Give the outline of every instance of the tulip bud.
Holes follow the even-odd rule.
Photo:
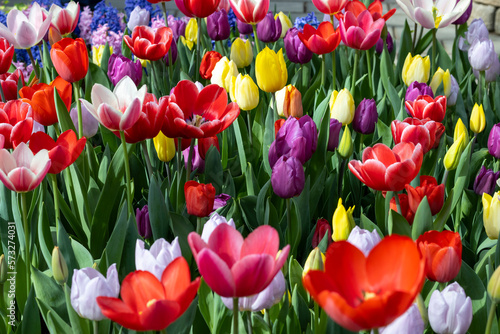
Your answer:
[[[273,93],[281,89],[285,86],[288,79],[288,73],[281,48],[277,53],[267,47],[266,47],[256,56],[255,67],[255,72],[258,86],[264,91]],[[268,70],[272,68],[272,71]]]
[[[470,129],[476,134],[477,134],[483,131],[486,125],[486,122],[484,110],[482,104],[479,107],[477,103],[476,103],[473,108],[470,119]]]
[[[318,247],[315,247],[310,253],[308,256],[304,265],[304,268],[302,273],[302,277],[306,277],[304,276],[311,270],[318,270],[323,271],[324,269],[324,264],[325,258],[324,254],[320,251]]]
[[[231,29],[230,31],[230,26],[227,13],[225,9],[220,10],[215,12],[207,17],[207,30],[209,37],[213,40],[218,41],[227,39],[230,35]]]
[[[403,65],[402,78],[406,85],[409,86],[412,82],[416,81],[422,83],[427,82],[429,78],[430,66],[430,56],[423,58],[419,55],[412,57],[411,52],[407,56]]]
[[[344,159],[348,159],[351,156],[353,152],[353,147],[351,134],[349,129],[347,125],[346,125],[338,148],[338,152],[340,156]]]
[[[257,24],[257,36],[259,40],[265,43],[271,43],[276,42],[280,38],[282,31],[282,26],[279,17],[275,19],[270,11],[268,12],[262,21]]]
[[[65,284],[68,278],[68,268],[64,258],[59,249],[59,247],[55,246],[52,253],[52,270],[54,279],[61,285]]]
[[[384,31],[387,31],[387,34],[386,39],[385,37],[385,42],[387,46],[387,49],[389,53],[392,53],[393,49],[394,46],[392,37],[390,33],[388,32],[385,25],[384,26]],[[376,50],[377,53],[380,54],[383,52],[384,40],[382,36],[381,36],[377,42],[375,46]]]
[[[279,115],[287,118],[291,116],[296,117],[300,117],[303,115],[302,98],[300,91],[294,86],[290,84],[286,86],[282,89],[277,92],[276,93],[277,111]]]
[[[303,166],[300,160],[293,156],[289,157],[285,156],[281,156],[276,162],[272,168],[271,183],[275,193],[282,198],[291,198],[300,195],[305,185],[305,175]]]
[[[209,149],[213,146],[220,152],[218,137],[216,136],[212,136],[214,137],[203,138],[199,138],[198,141],[198,151],[201,158],[201,159],[205,160],[206,155]]]
[[[431,296],[428,309],[429,321],[432,328],[437,334],[454,333],[466,333],[471,323],[473,314],[471,298],[466,295],[464,290],[456,281],[446,287],[443,291],[435,290],[434,291]]]
[[[101,62],[102,58],[105,48],[106,45],[99,45],[98,47],[94,46],[92,48],[92,59],[95,65],[101,66]],[[113,54],[113,47],[109,46],[110,55],[111,54]]]
[[[230,91],[231,77],[237,77],[239,73],[235,62],[227,60],[227,57],[223,57],[222,59],[217,62],[212,72],[212,76],[210,80],[212,84],[216,84],[223,88],[227,91]]]
[[[432,90],[430,86],[429,86],[425,83],[420,83],[417,81],[413,81],[408,87],[405,96],[405,100],[408,101],[414,102],[420,95],[428,95],[434,98],[434,95]]]
[[[200,74],[203,79],[211,79],[212,77],[213,71],[217,63],[222,59],[222,55],[216,51],[208,51],[202,58],[199,71],[200,71]]]
[[[124,56],[116,54],[112,54],[109,59],[108,64],[108,70],[107,74],[111,82],[115,85],[125,76],[129,76],[135,84],[135,85],[139,85],[142,78],[143,72],[142,66],[139,60],[135,62]]]
[[[287,33],[288,30],[294,26],[289,17],[286,15],[281,11],[279,13],[275,14],[274,18],[276,21],[278,17],[281,24],[281,33],[280,38],[284,38]]]
[[[456,103],[458,95],[460,92],[460,88],[457,81],[453,75],[450,75],[450,84],[451,82],[450,93],[448,97],[447,95],[447,105],[450,106],[454,106]]]
[[[0,255],[0,286],[6,282],[7,278],[8,267],[5,258],[4,254]]]
[[[130,16],[127,25],[129,31],[133,31],[136,26],[146,25],[146,27],[149,23],[150,19],[150,12],[146,9],[142,9],[141,7],[137,6],[136,6],[132,12],[131,11]]]
[[[231,46],[231,52],[230,57],[232,61],[236,64],[238,68],[243,68],[248,66],[252,63],[253,57],[252,44],[250,40],[243,40],[240,38],[236,38]]]
[[[489,69],[494,63],[496,58],[498,59],[492,40],[488,39],[482,39],[478,40],[475,40],[468,51],[468,56],[469,62],[472,68],[477,71],[485,71]]]
[[[184,191],[186,202],[187,214],[199,217],[206,217],[213,211],[213,207],[215,196],[216,191],[212,184],[207,184],[199,183],[195,181],[187,181],[184,186]]]
[[[353,129],[357,132],[363,134],[372,134],[375,130],[375,126],[378,120],[378,116],[376,104],[375,100],[371,99],[363,99],[356,109],[355,114],[353,120]]]
[[[352,213],[355,207],[351,207],[346,211],[345,207],[342,204],[342,200],[343,199],[339,198],[338,205],[333,215],[332,221],[333,231],[332,237],[333,241],[347,240],[351,232],[355,225],[354,220],[352,216]]]
[[[341,123],[337,120],[335,118],[331,118],[330,120],[329,131],[329,138],[327,150],[333,152],[335,151],[339,144],[339,139],[340,131],[342,127],[342,123]]]
[[[136,221],[139,235],[145,239],[148,239],[152,237],[152,233],[150,221],[149,216],[148,206],[146,205],[141,209],[137,208],[136,211]]]
[[[488,150],[491,155],[498,159],[500,159],[500,123],[494,125],[490,132],[488,139]]]
[[[350,233],[347,241],[355,246],[362,251],[366,257],[370,252],[381,240],[381,238],[376,229],[371,232],[367,230],[361,228],[357,226],[355,226]]]
[[[187,24],[185,30],[185,36],[180,36],[181,40],[181,42],[189,48],[189,50],[192,50],[194,45],[197,44],[197,38],[198,26],[197,22],[195,18],[191,18]]]
[[[495,304],[500,302],[500,266],[498,266],[492,275],[488,283],[487,289],[488,293]]]
[[[323,239],[326,233],[328,236],[332,234],[331,226],[329,222],[325,219],[321,218],[322,219],[318,219],[313,236],[312,241],[312,248],[316,248]],[[328,247],[331,243],[333,241],[329,238],[327,238],[327,245]]]
[[[458,140],[453,143],[446,153],[443,161],[444,165],[447,170],[455,170],[458,166],[460,159],[461,155],[466,147],[465,136],[462,134]]]
[[[354,100],[350,92],[345,88],[339,92],[335,90],[332,94],[330,100],[329,104],[330,108],[330,118],[335,118],[344,125],[347,125],[351,123],[354,117],[355,111],[355,107]]]
[[[491,239],[497,240],[500,232],[500,191],[491,196],[487,193],[483,193],[482,197],[483,211],[483,222],[487,236]]]
[[[159,161],[168,162],[175,156],[176,149],[175,146],[174,139],[170,138],[166,136],[160,131],[158,135],[153,139],[154,146],[158,156]]]
[[[230,88],[229,92],[230,94],[231,101],[236,102],[241,110],[249,111],[257,107],[259,103],[259,90],[257,86],[251,77],[247,74],[243,76],[239,73],[237,77],[232,77]]]
[[[294,63],[303,64],[308,63],[312,58],[313,54],[305,45],[298,36],[299,30],[296,28],[290,28],[286,34],[284,40],[284,45],[286,54],[289,60]]]
[[[434,94],[435,95],[442,82],[444,90],[444,94],[447,98],[448,97],[451,91],[451,77],[450,72],[447,68],[446,72],[440,67],[439,67],[432,77],[430,85]]]
[[[455,143],[463,134],[464,138],[464,142],[469,142],[469,138],[468,131],[461,119],[462,118],[458,118],[458,119],[455,126],[454,133],[454,137],[453,139]]]
[[[240,34],[245,35],[249,35],[253,33],[253,29],[252,25],[241,21],[238,19],[236,19],[237,23],[237,27]]]

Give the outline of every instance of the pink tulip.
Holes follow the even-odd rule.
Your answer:
[[[279,235],[275,229],[267,225],[258,227],[244,239],[236,229],[227,224],[221,224],[214,229],[209,238],[208,243],[204,242],[199,235],[193,232],[188,235],[188,241],[201,274],[212,290],[223,297],[245,297],[259,293],[269,285],[286,260],[291,246],[286,245],[277,257],[279,246]]]
[[[342,42],[350,48],[361,50],[367,50],[373,47],[379,39],[383,28],[385,24],[385,21],[382,17],[374,21],[372,15],[368,10],[363,10],[357,18],[354,13],[347,11],[341,21],[340,19],[340,30]]]
[[[25,143],[21,143],[16,148],[11,155],[6,149],[0,149],[0,179],[8,189],[17,192],[27,192],[36,188],[41,182],[50,168],[51,164],[47,150],[41,150],[35,156],[33,153]]]
[[[78,19],[80,14],[80,4],[73,1],[70,1],[65,9],[60,7],[53,3],[50,8],[48,13],[52,15],[52,25],[56,28],[62,36],[72,33],[75,29],[78,23]]]
[[[113,131],[124,131],[130,129],[139,119],[147,88],[145,84],[138,90],[135,84],[129,76],[124,76],[117,84],[112,92],[101,84],[94,84],[91,94],[92,104],[83,99],[80,99],[82,103],[93,116],[105,127]]]
[[[270,0],[229,0],[232,8],[237,18],[242,22],[249,24],[255,24],[263,20],[269,10]]]

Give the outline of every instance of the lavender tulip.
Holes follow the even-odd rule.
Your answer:
[[[228,221],[227,222],[226,218],[214,212],[210,217],[210,219],[204,224],[201,239],[207,243],[211,234],[219,224],[227,224],[235,228],[235,224],[232,218]]]
[[[365,256],[368,256],[369,252],[381,241],[381,239],[376,229],[371,232],[367,230],[361,228],[357,226],[355,226],[350,233],[347,241],[355,246],[364,253]]]
[[[237,27],[240,34],[247,35],[249,35],[253,33],[253,28],[251,24],[248,24],[236,19],[237,23]]]
[[[94,117],[92,115],[85,106],[84,104],[81,105],[82,111],[83,135],[85,138],[90,138],[97,134],[99,127],[99,121]],[[74,125],[77,130],[78,128],[78,116],[77,107],[71,109],[70,116]]]
[[[456,282],[454,282],[446,287],[443,291],[435,290],[431,296],[428,309],[429,321],[432,328],[437,334],[451,333],[458,334],[465,334],[471,324],[473,312],[472,311],[472,303],[470,297],[467,297],[463,288]]]
[[[385,40],[387,47],[388,52],[391,53],[392,53],[393,49],[393,40],[391,35],[388,31],[387,33],[386,40]],[[376,44],[376,51],[379,55],[380,54],[383,52],[384,41],[381,36]]]
[[[475,40],[468,51],[468,56],[469,62],[471,66],[474,70],[481,71],[485,71],[489,69],[493,64],[495,60],[498,56],[496,55],[493,42],[489,39]]]
[[[329,132],[329,138],[327,150],[333,152],[335,151],[339,144],[339,138],[340,132],[342,128],[342,123],[337,120],[338,119],[332,118],[330,119]]]
[[[412,334],[422,334],[425,329],[425,325],[418,307],[417,304],[412,304],[408,310],[402,315],[395,320],[387,326],[379,329],[379,333],[390,334],[397,334],[401,333]]]
[[[216,41],[228,39],[230,35],[230,27],[227,13],[225,9],[220,10],[215,12],[207,17],[207,28],[208,34],[211,39]]]
[[[485,71],[485,81],[488,82],[495,82],[496,80],[500,74],[500,62],[496,53],[494,58],[493,63],[490,68]],[[479,80],[479,71],[473,69],[473,73],[477,80],[478,78]]]
[[[140,235],[145,239],[151,238],[152,236],[151,226],[149,216],[148,206],[146,205],[141,209],[137,208],[136,211],[136,219],[139,235]]]
[[[451,23],[455,25],[460,25],[466,23],[469,18],[471,14],[472,10],[473,1],[471,1],[467,9],[458,19]],[[458,3],[461,0],[456,0],[457,5]]]
[[[268,12],[262,21],[257,24],[257,35],[259,40],[265,43],[269,43],[276,42],[280,38],[282,30],[282,26],[279,17],[275,20],[273,14],[270,12]]]
[[[472,21],[468,28],[467,32],[465,33],[465,37],[460,37],[458,43],[459,49],[463,51],[468,51],[471,46],[475,40],[485,39],[489,39],[489,31],[481,17]]]
[[[356,132],[364,134],[370,134],[374,132],[376,124],[378,120],[378,116],[376,104],[375,100],[371,99],[363,99],[356,109],[353,121],[353,128]]]
[[[205,163],[205,162],[201,157],[198,151],[198,145],[195,145],[191,162],[192,166],[192,171],[197,170],[201,173],[204,171]],[[187,162],[189,158],[189,152],[190,148],[189,147],[182,151],[182,152],[184,159],[185,165],[186,170],[187,168]]]
[[[169,55],[170,51],[172,54],[172,63],[176,64],[175,63],[176,61],[178,56],[178,52],[177,43],[175,39],[173,39],[169,50],[166,55],[165,54],[164,60],[167,66],[170,66],[170,62]]]
[[[91,268],[84,268],[79,270],[75,269],[72,277],[71,296],[71,304],[74,309],[81,317],[95,321],[103,320],[105,317],[102,313],[95,299],[100,296],[114,297],[118,297],[120,290],[120,286],[118,278],[118,274],[116,268],[116,264],[112,264],[107,271],[107,279],[95,269]]]
[[[451,87],[449,96],[447,98],[447,106],[454,106],[456,103],[458,95],[460,92],[460,88],[457,81],[454,76],[450,74]]]
[[[495,190],[496,181],[500,176],[500,171],[495,173],[491,170],[488,169],[484,166],[482,166],[474,182],[473,189],[475,193],[481,196],[483,193],[487,193],[493,196],[494,188]]]
[[[302,42],[299,38],[298,35],[299,30],[296,28],[290,28],[287,32],[284,38],[284,45],[286,54],[289,60],[294,63],[303,64],[308,63],[312,58],[313,54]]]
[[[136,26],[147,25],[149,24],[150,19],[150,15],[149,11],[138,6],[136,6],[132,12],[130,14],[129,20],[127,24],[129,31],[133,31]]]
[[[282,198],[291,198],[300,195],[304,187],[305,181],[305,175],[303,166],[300,160],[293,156],[289,157],[285,156],[281,156],[272,169],[271,182],[274,192]]]
[[[488,140],[488,150],[491,155],[498,159],[500,159],[500,123],[499,123],[495,125],[494,125],[490,132]]]
[[[108,76],[113,84],[116,85],[124,76],[129,76],[137,87],[142,79],[143,71],[142,66],[139,60],[137,60],[134,62],[130,59],[122,55],[113,53],[110,57],[108,63]]]
[[[144,241],[138,239],[136,243],[135,260],[136,270],[148,271],[154,275],[155,275],[160,281],[164,270],[175,258],[182,256],[178,240],[178,236],[169,244],[165,239],[161,238],[155,241],[148,251],[144,246]]]
[[[418,96],[423,95],[428,95],[432,97],[434,97],[431,87],[429,86],[425,83],[420,83],[416,81],[415,81],[410,84],[410,85],[407,90],[405,95],[405,99],[406,101],[410,101],[412,102],[416,100]]]

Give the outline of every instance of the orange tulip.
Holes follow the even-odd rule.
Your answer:
[[[73,39],[71,38],[65,38],[52,45],[52,48],[50,53],[51,59],[59,75],[65,80],[71,83],[81,80],[86,76],[89,66],[89,59],[86,45],[82,38]]]
[[[334,321],[351,331],[366,330],[386,326],[401,315],[411,306],[423,285],[425,277],[425,261],[420,254],[414,241],[407,237],[396,235],[392,235],[385,238],[373,248],[367,257],[355,246],[346,241],[335,242],[327,250],[324,271],[312,270],[307,273],[303,279],[304,286],[314,299]]]
[[[25,86],[18,92],[21,98],[25,99],[25,102],[30,103],[33,109],[33,118],[39,123],[45,126],[53,125],[58,122],[54,99],[54,88],[55,88],[68,110],[70,109],[72,97],[72,88],[71,84],[60,77],[58,77],[49,85],[42,83],[36,84],[32,86]]]

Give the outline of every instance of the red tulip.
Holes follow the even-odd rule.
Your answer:
[[[218,6],[219,6],[220,0],[182,0],[186,11],[191,14],[186,16],[194,16],[200,18],[205,18],[212,14],[216,11]]]
[[[75,39],[69,38],[65,38],[52,45],[50,56],[57,73],[65,80],[71,83],[79,81],[85,77],[88,71],[89,65],[89,60],[87,48],[85,42],[80,38]]]
[[[345,8],[347,3],[348,3],[348,0],[312,0],[313,3],[316,8],[321,12],[328,15],[332,15],[336,14],[340,12]]]
[[[442,122],[445,116],[447,101],[445,96],[437,96],[434,100],[431,96],[425,95],[421,95],[414,101],[406,101],[405,105],[408,111],[411,116],[416,118],[423,119],[428,118],[434,121],[438,122]]]
[[[269,225],[260,226],[250,233],[246,239],[233,227],[227,224],[220,224],[213,231],[207,243],[201,239],[200,235],[194,232],[188,234],[188,241],[200,273],[213,291],[223,297],[245,297],[259,293],[269,285],[288,257],[290,245],[285,246],[279,254],[279,236],[277,231]]]
[[[427,231],[417,239],[417,244],[422,255],[426,260],[426,275],[429,280],[435,281],[443,283],[448,282],[455,278],[460,271],[462,259],[462,243],[459,233],[445,230],[441,232],[437,231]]]
[[[335,242],[327,250],[324,271],[312,270],[307,273],[303,279],[303,285],[313,298],[335,322],[351,331],[367,330],[386,326],[405,312],[411,305],[422,288],[425,277],[425,261],[420,254],[416,245],[410,238],[397,235],[392,235],[385,238],[372,249],[367,257],[355,246],[346,241]]]
[[[0,74],[6,74],[9,69],[12,63],[12,61],[14,54],[14,46],[9,43],[5,38],[1,37],[0,38]]]
[[[14,148],[22,142],[26,143],[29,141],[33,130],[33,126],[32,109],[30,105],[19,100],[12,100],[6,103],[0,103],[0,133],[4,138],[4,148],[9,149]]]
[[[54,98],[54,89],[56,89],[67,109],[70,110],[72,97],[72,85],[60,77],[58,77],[48,85],[44,83],[40,83],[36,84],[31,87],[27,86],[23,87],[19,92],[19,94],[25,101],[30,103],[33,108],[33,116],[34,120],[43,125],[48,126],[52,125],[58,122],[58,121]]]
[[[237,18],[242,22],[249,24],[256,24],[263,20],[269,10],[270,0],[229,0],[232,9]]]
[[[212,184],[205,184],[199,183],[195,181],[187,181],[184,186],[184,190],[187,210],[188,214],[193,215],[199,217],[205,217],[209,215],[213,210],[213,206],[216,192]]]
[[[363,151],[362,162],[357,160],[351,160],[349,163],[349,168],[354,175],[362,182],[374,190],[387,191],[400,191],[404,189],[405,185],[411,182],[417,175],[422,164],[423,156],[422,146],[418,143],[416,146],[412,143],[398,143],[392,150],[384,144],[377,143],[373,147],[368,147]]]
[[[72,130],[67,130],[58,137],[56,142],[50,136],[43,132],[37,132],[32,135],[30,140],[29,147],[35,154],[44,149],[49,152],[49,157],[52,162],[51,167],[47,173],[57,174],[74,163],[84,149],[86,143],[86,139],[84,136],[78,141],[76,133]]]
[[[404,218],[406,219],[410,226],[413,224],[415,214],[411,209],[409,205],[408,196],[407,194],[400,193],[398,196],[400,204],[401,213]],[[394,211],[398,212],[396,201],[394,197],[390,199],[390,209]]]
[[[445,185],[443,184],[438,185],[437,181],[434,177],[422,175],[420,178],[420,185],[414,188],[408,184],[405,186],[408,194],[408,199],[411,210],[416,214],[418,207],[424,196],[426,196],[431,210],[432,215],[439,213],[444,203],[444,197]]]
[[[323,219],[318,219],[313,236],[312,241],[312,248],[316,248],[322,240],[326,234],[329,236],[333,235],[332,234],[332,229],[331,225],[328,221],[328,220],[321,218]],[[332,238],[327,236],[327,245],[329,246],[332,242]]]
[[[141,59],[146,59],[152,61],[158,60],[166,55],[170,48],[173,36],[172,30],[167,27],[161,27],[155,31],[153,28],[146,26],[136,26],[133,31],[132,36],[124,36],[124,40],[127,45],[135,56]]]
[[[340,21],[340,25],[339,25],[342,42],[347,46],[354,49],[363,50],[367,50],[373,47],[379,39],[383,28],[385,24],[385,20],[382,18],[374,19],[369,11],[366,10],[356,15],[352,12],[346,12],[344,16]]]
[[[212,72],[215,67],[216,63],[221,59],[222,59],[222,55],[216,51],[208,51],[202,58],[199,71],[202,78],[207,80],[211,79],[212,75]]]
[[[152,274],[146,271],[136,271],[131,273],[123,280],[120,293],[123,300],[116,298],[99,296],[96,300],[103,314],[113,321],[127,328],[138,331],[160,331],[166,328],[185,312],[196,295],[200,282],[200,277],[191,282],[191,276],[188,262],[182,257],[178,257],[171,262],[163,272],[161,282]]]
[[[207,153],[211,146],[213,146],[220,152],[218,137],[216,136],[212,136],[214,137],[202,138],[198,139],[198,149],[200,157],[204,160]]]
[[[333,26],[329,21],[325,21],[320,24],[316,30],[312,25],[305,24],[303,32],[299,32],[298,36],[300,39],[309,50],[314,53],[320,55],[333,52],[338,46],[341,40],[339,30],[335,30]]]
[[[209,85],[199,91],[197,87],[193,82],[186,80],[182,80],[174,88],[169,98],[169,104],[166,113],[162,131],[167,137],[173,138],[177,137],[190,138],[204,138],[214,136],[226,129],[238,116],[240,111],[238,106],[235,102],[227,103],[227,94],[224,88],[214,84]]]
[[[430,150],[439,146],[440,139],[445,130],[443,123],[433,121],[428,119],[421,120],[417,118],[406,118],[403,122],[396,120],[392,121],[391,126],[392,133],[395,145],[401,142],[410,142],[416,145],[421,143],[424,155]]]
[[[353,0],[348,2],[345,8],[347,13],[347,11],[353,12],[354,15],[357,16],[365,10],[369,11],[373,18],[373,20],[377,20],[379,18],[383,18],[386,22],[396,12],[396,8],[389,10],[386,14],[382,14],[383,6],[380,0],[376,0],[371,3],[367,9],[365,4],[358,0]]]
[[[21,70],[17,69],[12,73],[8,73],[0,74],[0,83],[4,92],[5,97],[6,101],[15,100],[18,98],[18,83],[20,78],[23,87],[25,83],[24,81],[24,77]]]

